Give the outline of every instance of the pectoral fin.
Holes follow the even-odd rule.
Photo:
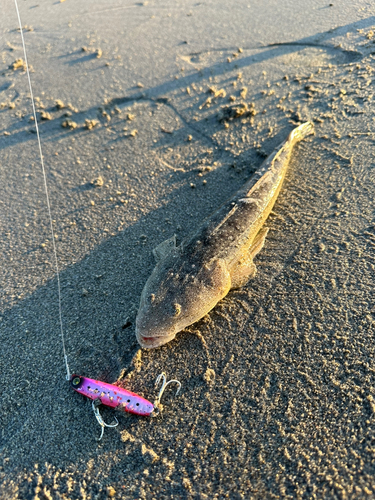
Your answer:
[[[251,255],[252,259],[261,251],[265,243],[265,240],[269,230],[269,228],[262,228],[258,233],[254,240],[253,244],[252,245],[249,250],[249,254]]]
[[[153,250],[153,254],[155,258],[156,262],[158,262],[163,259],[174,250],[176,249],[176,235],[174,235],[174,236],[166,240],[161,243],[156,247]]]
[[[256,272],[256,266],[253,261],[254,257],[260,252],[264,245],[269,228],[264,228],[259,231],[252,245],[249,249],[245,257],[241,259],[234,268],[231,274],[231,289],[239,288],[245,285],[251,278],[255,276]]]
[[[253,277],[255,276],[256,272],[256,267],[252,260],[249,256],[248,258],[239,262],[234,269],[231,275],[231,289],[241,288],[243,286]]]

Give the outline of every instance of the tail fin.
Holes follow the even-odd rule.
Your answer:
[[[313,123],[311,122],[306,122],[293,129],[288,138],[288,141],[293,144],[297,143],[305,137],[313,133],[314,127]]]

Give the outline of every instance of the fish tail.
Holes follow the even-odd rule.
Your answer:
[[[292,144],[294,144],[298,142],[304,138],[312,133],[313,133],[314,127],[313,123],[311,122],[306,122],[293,129],[288,138],[288,142]]]

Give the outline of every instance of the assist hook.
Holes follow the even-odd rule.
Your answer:
[[[179,395],[178,394],[181,388],[181,383],[177,380],[175,379],[167,381],[166,375],[163,371],[157,378],[155,385],[157,387],[162,380],[162,384],[158,395],[156,399],[154,404],[155,408],[159,410],[160,405],[160,401],[164,392],[168,385],[172,383],[176,383],[178,386],[175,395]],[[158,412],[151,414],[156,416],[159,412]]]
[[[99,442],[102,438],[104,433],[104,428],[106,427],[111,428],[116,427],[119,423],[116,417],[114,417],[116,421],[115,423],[109,424],[105,423],[101,415],[99,410],[99,406],[102,404],[100,398],[96,399],[92,401],[92,406],[94,413],[95,416],[98,422],[101,426],[102,427],[101,434],[98,440]]]

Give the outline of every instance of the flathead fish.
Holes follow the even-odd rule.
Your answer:
[[[272,209],[282,186],[293,147],[298,142],[313,131],[313,123],[307,122],[294,129],[287,138],[263,163],[260,168],[241,189],[206,220],[192,237],[177,246],[175,237],[165,241],[155,248],[153,252],[156,259],[156,265],[143,290],[136,320],[136,336],[140,345],[145,348],[155,348],[167,343],[175,338],[176,334],[205,316],[230,290],[244,286],[256,273],[254,258],[263,247],[268,230],[263,225]]]

